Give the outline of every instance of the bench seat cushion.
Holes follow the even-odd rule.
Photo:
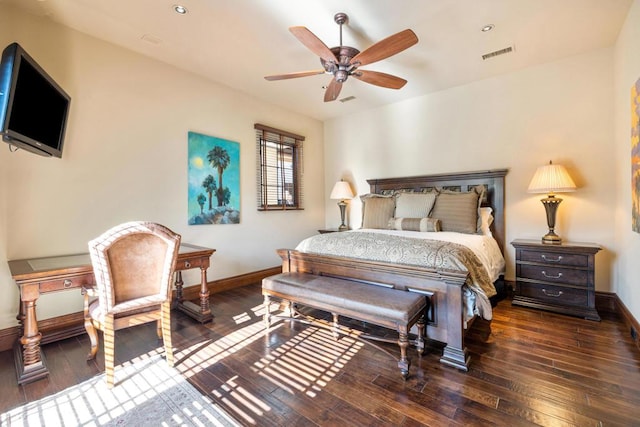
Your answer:
[[[343,279],[302,273],[282,273],[263,279],[262,283],[263,293],[276,296],[328,311],[336,311],[346,316],[378,324],[406,325],[415,320],[416,316],[424,312],[426,305],[426,297],[421,294]]]

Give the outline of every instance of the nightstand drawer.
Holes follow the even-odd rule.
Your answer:
[[[588,284],[589,275],[587,270],[583,270],[557,267],[546,265],[536,265],[520,264],[518,267],[518,277],[532,280],[574,285],[586,287]]]
[[[544,301],[555,304],[575,306],[588,306],[588,296],[586,291],[580,289],[566,288],[557,286],[533,283],[527,283],[519,282],[519,296],[527,298],[533,298],[537,300]]]
[[[589,255],[585,254],[580,254],[562,253],[547,251],[525,250],[521,250],[520,255],[520,261],[541,263],[553,265],[587,267],[589,260]]]

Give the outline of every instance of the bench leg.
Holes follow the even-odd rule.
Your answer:
[[[265,310],[264,317],[263,316],[266,329],[270,329],[270,296],[265,294],[264,297],[264,306]]]
[[[407,357],[407,348],[409,344],[408,335],[408,328],[405,328],[401,331],[399,327],[399,336],[398,343],[400,348],[401,356],[398,362],[398,366],[401,372],[402,377],[406,380],[409,374],[410,361]]]
[[[286,315],[291,318],[295,317],[294,316],[294,304],[292,301],[288,300],[284,301],[283,301],[286,307],[285,310]]]
[[[333,322],[332,333],[335,340],[338,340],[340,336],[339,329],[339,315],[336,313],[332,313],[333,317]]]
[[[418,330],[418,336],[415,345],[417,350],[419,354],[424,354],[425,347],[425,343],[424,339],[426,338],[425,330],[426,332],[426,323],[423,315],[418,321],[416,325]]]

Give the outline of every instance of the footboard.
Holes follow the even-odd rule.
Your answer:
[[[434,270],[411,266],[305,253],[294,250],[282,249],[277,251],[282,260],[282,272],[298,272],[343,278],[424,294],[429,302],[427,313],[427,339],[446,343],[441,362],[467,372],[469,364],[469,355],[464,343],[463,300],[463,286],[467,277],[466,273],[448,270]]]

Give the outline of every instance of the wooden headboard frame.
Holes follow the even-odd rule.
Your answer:
[[[504,195],[505,187],[504,182],[508,169],[498,169],[494,170],[441,174],[395,178],[370,179],[366,181],[370,186],[370,192],[380,194],[390,192],[394,190],[405,190],[422,191],[435,188],[442,189],[450,189],[456,191],[468,191],[475,186],[484,185],[486,189],[486,194],[481,206],[489,206],[493,208],[494,221],[491,227],[494,236],[503,254],[505,245],[505,221],[504,210],[505,204]]]

